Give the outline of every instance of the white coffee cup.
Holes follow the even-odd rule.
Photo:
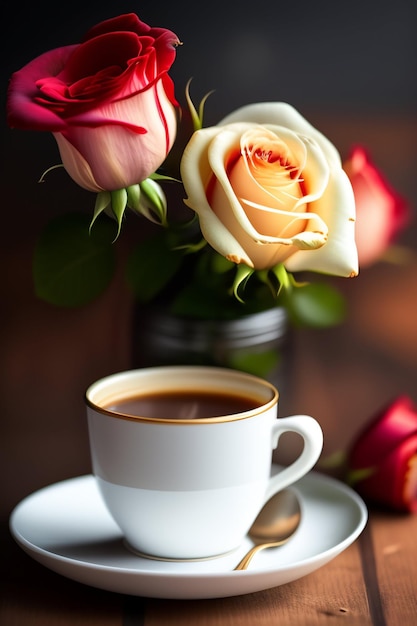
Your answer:
[[[92,384],[86,392],[86,401],[93,472],[107,508],[120,528],[128,545],[133,551],[162,559],[200,559],[227,553],[239,546],[263,505],[273,494],[292,484],[308,472],[318,460],[322,449],[323,437],[319,424],[311,416],[299,415],[277,419],[278,391],[270,383],[249,374],[223,368],[196,366],[170,366],[139,369],[111,375]],[[119,404],[136,395],[170,393],[190,394],[201,392],[250,398],[256,406],[245,410],[230,408],[215,415],[197,419],[179,419],[159,414],[155,417],[131,415]],[[304,447],[298,458],[271,478],[272,451],[277,447],[280,435],[289,431],[298,433],[304,440]],[[117,412],[109,407],[118,406]]]

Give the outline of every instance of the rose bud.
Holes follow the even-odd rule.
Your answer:
[[[417,410],[407,396],[401,396],[377,414],[374,418],[357,437],[350,449],[347,462],[348,470],[347,479],[362,497],[374,503],[387,506],[395,510],[409,512],[417,512]]]
[[[245,264],[256,270],[264,270],[282,264],[289,272],[307,270],[343,276],[355,276],[358,272],[357,252],[354,239],[355,207],[352,185],[342,168],[340,156],[333,144],[300,115],[294,108],[284,102],[252,104],[239,109],[226,117],[219,125],[195,131],[185,149],[181,162],[181,175],[187,196],[186,204],[198,214],[203,236],[214,249],[232,262]]]
[[[177,127],[173,84],[168,72],[175,58],[175,47],[179,42],[175,34],[163,28],[151,28],[132,13],[101,22],[87,33],[82,43],[58,48],[41,55],[13,74],[8,91],[8,122],[11,127],[52,132],[58,144],[63,164],[69,174],[81,187],[94,192],[118,190],[139,183],[155,172],[165,159],[175,139]]]
[[[408,204],[392,187],[372,162],[370,156],[362,146],[356,146],[351,151],[350,155],[343,165],[352,185],[354,193],[356,206],[356,243],[358,250],[360,267],[368,266],[380,259],[409,221],[410,211]]]

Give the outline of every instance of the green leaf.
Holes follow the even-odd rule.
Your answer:
[[[326,457],[321,457],[316,466],[324,470],[328,470],[344,468],[347,463],[347,452],[344,450],[337,450],[331,454]]]
[[[201,319],[215,319],[219,314],[219,308],[221,314],[224,310],[223,301],[220,306],[215,294],[209,289],[197,282],[192,282],[185,285],[179,290],[170,306],[171,313],[180,317],[191,317]]]
[[[110,220],[101,220],[96,223],[93,232],[89,235],[90,217],[75,212],[57,218],[50,222],[40,237],[35,248],[33,272],[36,296],[54,305],[65,307],[74,307],[84,305],[96,298],[110,283],[115,267],[115,255],[111,242],[114,237],[114,223]]]
[[[228,365],[233,368],[253,374],[262,378],[267,378],[280,362],[281,358],[279,351],[275,350],[269,350],[261,352],[255,352],[254,350],[242,351],[237,350],[236,352],[232,354]]]
[[[133,251],[128,259],[127,270],[127,279],[132,290],[135,295],[140,302],[149,302],[163,289],[179,269],[183,258],[183,252],[172,248],[169,244],[165,231],[164,232],[148,239],[140,243]]]
[[[291,319],[294,324],[300,326],[308,326],[321,328],[338,325],[345,319],[346,313],[345,301],[342,295],[336,289],[325,283],[308,283],[292,287],[282,292],[283,303],[287,308]]]
[[[364,468],[354,470],[349,470],[345,478],[347,484],[353,487],[358,483],[359,483],[373,475],[376,471],[376,468],[372,467]]]

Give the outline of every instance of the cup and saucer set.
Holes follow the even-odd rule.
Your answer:
[[[167,366],[120,372],[93,383],[85,393],[93,473],[56,483],[29,495],[16,506],[10,517],[10,530],[18,545],[36,561],[59,574],[84,584],[121,594],[170,599],[218,598],[252,593],[288,583],[307,575],[328,563],[357,539],[367,523],[367,509],[361,498],[345,484],[312,470],[321,453],[323,440],[321,429],[315,418],[304,415],[277,418],[278,391],[269,383],[250,374],[214,367]],[[235,570],[237,565],[254,544],[249,529],[267,503],[284,489],[296,496],[299,508],[299,522],[289,538],[279,546],[258,551],[246,569]],[[271,462],[273,450],[277,448],[282,433],[297,432],[304,439],[304,447],[297,459],[286,468]]]

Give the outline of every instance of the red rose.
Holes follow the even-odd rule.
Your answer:
[[[151,28],[132,13],[102,22],[91,29],[80,44],[66,46],[49,51],[33,60],[12,76],[8,93],[8,122],[10,126],[25,129],[51,131],[56,138],[63,163],[70,176],[81,186],[91,191],[118,190],[143,181],[161,165],[173,144],[177,128],[173,84],[167,73],[175,58],[175,47],[179,42],[174,32],[161,28]]]
[[[348,478],[355,488],[364,498],[376,503],[383,504],[400,511],[406,511],[417,512],[417,410],[407,396],[401,396],[377,414],[368,426],[361,432],[352,446],[348,456]]]
[[[358,251],[360,268],[370,265],[378,260],[408,222],[410,213],[408,204],[391,186],[372,162],[369,155],[363,147],[359,146],[353,148],[348,158],[343,165],[353,187],[356,207],[356,229],[355,238]]]

